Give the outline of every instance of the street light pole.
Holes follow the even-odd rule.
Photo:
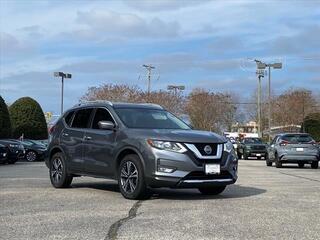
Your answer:
[[[265,77],[264,76],[264,71],[262,70],[257,70],[256,74],[258,75],[258,89],[257,104],[258,120],[258,133],[259,137],[262,137],[262,129],[261,112],[261,78]]]
[[[180,85],[168,85],[167,90],[173,90],[174,92],[174,94],[176,97],[178,90],[184,91],[182,90],[185,90],[185,86],[184,85],[178,86]]]
[[[269,115],[268,120],[268,132],[269,130],[268,139],[270,143],[271,141],[271,67],[269,63],[268,70],[268,117]]]
[[[64,102],[64,79],[70,79],[72,78],[72,74],[68,73],[60,72],[54,72],[54,77],[61,77],[61,85],[62,83],[61,88],[61,115],[63,114]]]
[[[271,109],[271,67],[274,69],[281,69],[282,67],[282,63],[270,63],[268,64],[263,62],[259,60],[255,60],[255,61],[257,65],[257,69],[263,70],[267,68],[268,68],[268,129],[269,133],[268,135],[269,143],[271,140],[271,114],[272,116]]]
[[[62,85],[61,90],[61,116],[63,114],[63,110],[64,100],[64,75],[62,75],[61,78]]]

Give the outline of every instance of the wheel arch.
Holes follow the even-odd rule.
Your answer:
[[[138,156],[139,157],[143,167],[144,172],[145,170],[145,162],[143,157],[139,150],[134,147],[128,146],[121,148],[116,156],[115,167],[116,172],[117,172],[120,165],[121,160],[127,155],[132,154],[134,154]]]
[[[49,153],[48,160],[50,162],[53,155],[59,152],[63,153],[65,156],[65,154],[62,148],[58,146],[56,146],[52,148]]]

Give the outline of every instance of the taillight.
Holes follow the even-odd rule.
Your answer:
[[[52,134],[53,133],[55,129],[55,125],[54,125],[50,127],[49,130],[49,134]]]
[[[285,146],[290,142],[283,140],[278,144],[281,146]]]

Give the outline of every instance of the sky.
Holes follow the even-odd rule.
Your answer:
[[[170,84],[186,85],[186,94],[194,88],[202,88],[217,92],[232,92],[243,98],[248,98],[255,90],[257,86],[254,58],[267,62],[283,62],[283,69],[272,71],[272,90],[274,94],[280,94],[288,88],[305,88],[320,93],[320,0],[289,1],[283,0],[274,1],[252,0],[194,0],[177,1],[171,0],[135,1],[70,0],[66,1],[54,0],[0,0],[0,93],[7,103],[12,103],[20,97],[29,96],[37,100],[41,105],[44,111],[59,114],[61,83],[52,73],[58,71],[73,73],[72,79],[65,80],[65,108],[75,105],[86,92],[88,88],[108,83],[136,85],[145,90],[147,86],[146,72],[142,65],[151,64],[155,67],[152,78],[151,90],[165,89]],[[266,90],[266,77],[263,81],[263,90]]]

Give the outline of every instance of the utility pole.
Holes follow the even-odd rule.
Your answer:
[[[257,104],[258,120],[258,133],[259,137],[262,137],[262,129],[261,112],[261,78],[265,77],[264,76],[264,70],[257,70],[256,73],[258,77],[258,89]]]
[[[150,95],[151,89],[151,73],[152,69],[155,69],[155,67],[151,65],[148,65],[144,64],[143,67],[145,67],[147,69],[148,79],[148,89],[147,87],[148,96]]]
[[[282,67],[282,63],[268,63],[268,64],[256,59],[254,61],[256,62],[258,71],[259,70],[263,70],[267,68],[268,68],[268,138],[270,143],[271,141],[271,117],[272,119],[271,112],[271,68],[276,69],[281,69]]]
[[[54,72],[54,77],[61,77],[61,81],[62,85],[61,90],[61,117],[63,113],[64,99],[64,79],[70,79],[72,78],[72,74],[68,73],[60,72]]]

